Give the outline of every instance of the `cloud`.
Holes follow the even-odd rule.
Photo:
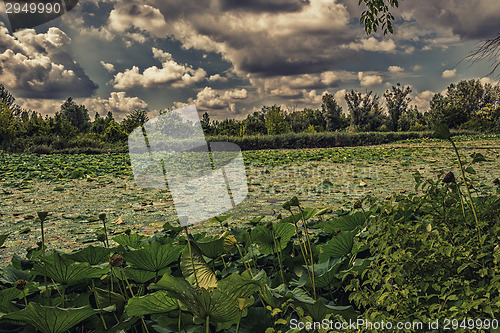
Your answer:
[[[141,74],[138,67],[134,65],[131,69],[127,69],[123,72],[118,72],[114,78],[114,88],[122,90],[130,89],[135,86],[149,87],[158,86],[162,86],[185,87],[201,81],[206,78],[206,72],[202,68],[194,69],[187,65],[182,65],[175,62],[170,54],[161,50],[152,47],[154,57],[163,62],[161,68],[154,66],[146,68]]]
[[[418,65],[414,65],[412,68],[413,71],[420,71],[422,68],[422,66]]]
[[[104,61],[100,61],[100,63],[107,71],[111,73],[115,71],[115,68],[113,64],[109,63],[105,63]]]
[[[309,1],[295,0],[240,0],[236,1],[232,0],[220,0],[220,5],[223,10],[234,10],[258,12],[278,12],[276,13],[285,12],[294,12],[299,11],[305,6],[310,3]]]
[[[224,82],[228,80],[228,78],[226,77],[221,76],[220,74],[214,74],[216,75],[212,75],[209,77],[209,81],[220,81]]]
[[[250,77],[250,83],[257,88],[258,93],[264,96],[279,96],[291,98],[295,96],[302,96],[302,90],[321,89],[336,87],[344,80],[356,78],[350,72],[344,71],[327,71],[317,74],[305,74],[260,78]]]
[[[337,103],[343,108],[343,112],[346,114],[348,114],[348,110],[346,101],[345,100],[345,96],[347,92],[347,90],[346,89],[343,89],[339,90],[334,93],[334,97]]]
[[[410,47],[406,47],[404,52],[406,53],[404,54],[411,54],[415,51],[415,47],[413,46],[408,46]]]
[[[431,27],[442,32],[448,30],[454,35],[459,36],[464,39],[482,39],[494,37],[500,29],[500,2],[496,0],[473,0],[469,1],[455,0],[442,0],[438,1],[430,0],[423,0],[416,2],[409,2],[401,6],[399,10],[395,11],[395,17],[404,10],[407,20],[414,20],[424,27]],[[398,27],[394,28],[397,32]]]
[[[56,98],[65,98],[69,96],[78,97],[84,97],[92,95],[98,87],[85,73],[83,69],[73,59],[70,53],[69,46],[72,40],[61,30],[52,26],[46,33],[37,34],[34,29],[28,29],[17,32],[14,36],[10,35],[6,27],[0,21],[0,50],[6,50],[0,52],[0,81],[18,97],[51,99]]]
[[[358,78],[362,87],[369,87],[378,85],[382,83],[383,81],[382,77],[378,75],[366,75],[362,72],[359,72],[358,74]]]
[[[388,39],[379,41],[374,37],[370,37],[357,42],[353,42],[348,45],[348,48],[355,50],[363,50],[377,52],[392,52],[396,50],[396,45],[393,39]]]
[[[89,111],[94,112],[98,112],[102,116],[106,115],[108,112],[112,112],[115,119],[121,120],[129,113],[135,109],[148,109],[148,104],[144,101],[137,97],[127,97],[125,92],[121,91],[122,92],[111,92],[109,98],[105,99],[99,97],[97,98],[89,98],[84,100],[83,103]]]
[[[167,31],[167,23],[162,13],[156,8],[148,4],[126,3],[118,2],[109,15],[107,27],[110,31],[121,35],[138,42],[143,43],[146,39],[147,35],[151,35],[155,37],[164,38],[168,36]]]
[[[442,76],[442,78],[446,79],[453,78],[456,76],[456,69],[451,69],[453,70],[447,70],[443,71]]]
[[[478,80],[480,81],[482,85],[489,84],[493,85],[494,86],[499,84],[500,82],[495,80],[493,80],[489,77],[483,77]]]
[[[227,112],[234,114],[238,113],[236,103],[246,100],[248,97],[248,91],[244,89],[218,90],[207,86],[197,93],[196,98],[189,98],[187,103],[179,102],[174,103],[175,107],[179,108],[191,104],[195,104],[199,112],[210,112],[210,116],[217,116],[217,114],[224,114],[227,116]]]
[[[399,66],[389,66],[388,69],[389,72],[396,73],[403,72],[404,70],[405,69]]]
[[[48,99],[26,98],[16,98],[15,102],[19,105],[26,110],[32,110],[37,112],[44,116],[47,115],[53,116],[56,112],[60,110],[60,106],[64,103],[65,99]]]
[[[417,94],[413,97],[412,98],[410,105],[412,105],[417,106],[420,111],[425,111],[429,110],[430,102],[435,94],[434,92],[427,90]]]
[[[267,10],[263,7],[269,2],[261,0],[256,3],[248,1],[214,1],[210,7],[191,9],[195,2],[184,3],[178,0],[156,2],[168,22],[167,29],[168,33],[181,42],[184,48],[219,53],[224,59],[232,64],[236,73],[242,76],[248,74],[265,77],[327,71],[335,63],[347,58],[350,54],[349,50],[341,49],[337,45],[346,44],[356,34],[348,29],[349,16],[343,5],[327,0],[298,1],[294,0],[272,0],[277,7]],[[242,10],[250,5],[258,11]],[[287,7],[291,10],[277,10],[281,6]]]

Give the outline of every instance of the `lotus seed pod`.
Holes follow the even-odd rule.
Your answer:
[[[362,204],[361,200],[357,199],[359,200],[355,200],[353,204],[353,207],[354,209],[358,209],[362,208]]]
[[[451,172],[448,172],[445,176],[442,181],[444,182],[442,183],[454,183],[456,182],[455,177],[453,173],[453,172],[449,171]]]
[[[25,286],[26,288],[27,281],[25,280],[19,280],[15,283],[14,287],[19,290],[24,290]]]
[[[114,267],[122,267],[123,265],[123,256],[117,254],[117,255],[112,256],[109,261],[110,265]]]

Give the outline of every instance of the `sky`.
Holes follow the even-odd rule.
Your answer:
[[[159,110],[172,109],[195,103],[199,113],[209,112],[211,119],[235,118],[242,119],[265,106],[281,105],[286,109],[320,108],[322,95],[329,91],[345,108],[344,94],[348,91],[374,92],[380,95],[397,83],[411,86],[412,103],[425,112],[434,93],[444,92],[450,84],[469,79],[480,79],[484,82],[496,83],[498,78],[489,76],[491,62],[472,63],[463,59],[478,47],[482,40],[495,37],[500,33],[500,0],[403,0],[398,8],[392,10],[395,17],[394,34],[383,35],[380,31],[368,36],[358,21],[363,9],[356,0],[155,0],[119,1],[81,0],[75,8],[59,18],[37,27],[11,33],[3,2],[0,1],[0,81],[16,98],[17,104],[45,115],[53,115],[68,96],[87,107],[92,118],[97,111],[103,116],[110,110],[118,121],[134,109],[148,109],[152,118]]]

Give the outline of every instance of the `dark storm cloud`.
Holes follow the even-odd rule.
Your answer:
[[[287,76],[308,73],[318,74],[324,71],[335,62],[348,58],[348,54],[340,54],[335,58],[322,58],[314,59],[314,56],[311,56],[311,59],[285,59],[281,57],[272,59],[266,58],[257,59],[254,57],[240,60],[239,67],[240,70],[258,75],[260,77]]]
[[[457,0],[443,0],[439,1],[427,0],[416,3],[403,3],[401,10],[404,11],[407,5],[413,12],[412,17],[420,24],[428,24],[435,27],[451,28],[453,33],[465,39],[491,38],[500,32],[500,1],[496,0],[471,0],[467,1]]]
[[[237,0],[239,1],[231,0],[220,0],[221,10],[240,10],[256,12],[293,12],[301,10],[303,6],[308,5],[310,1],[296,0]]]

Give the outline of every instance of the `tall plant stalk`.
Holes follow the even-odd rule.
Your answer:
[[[276,253],[280,269],[282,283],[286,285],[286,281],[285,279],[284,272],[282,264],[281,255],[281,250],[279,250],[279,248],[276,242],[276,237],[274,233],[273,226],[271,223],[270,228],[273,240],[274,248],[274,253]]]
[[[312,273],[311,271],[312,278],[312,282],[314,297],[315,300],[317,300],[316,291],[315,281],[314,266],[314,261],[313,254],[308,231],[307,222],[304,216],[302,208],[298,205],[297,205],[301,214],[302,219],[303,221],[304,231],[306,236],[307,244],[308,244],[310,257],[311,265]]]
[[[42,242],[41,247],[42,257],[44,276],[44,284],[46,289],[46,293],[49,304],[52,305],[50,296],[50,292],[48,291],[47,278],[46,268],[45,255],[45,243],[44,226],[44,222],[47,216],[48,216],[48,212],[37,212],[37,214],[40,220],[41,226],[41,234]]]
[[[104,230],[106,246],[107,247],[109,248],[109,243],[107,231],[106,224],[106,215],[105,213],[101,213],[100,215],[99,213],[99,219],[102,221]]]
[[[196,286],[199,287],[199,284],[197,276],[193,258],[192,253],[192,251],[190,239],[187,226],[186,227],[185,225],[184,230],[186,234],[188,245],[189,254],[191,261],[192,268],[195,279]]]
[[[471,194],[466,180],[464,171],[460,156],[457,148],[453,140],[452,140],[450,136],[448,139],[451,143],[457,156],[458,162],[460,169],[462,177],[466,190],[469,200],[470,204],[475,220],[476,226],[478,233],[479,239],[481,239],[481,233],[477,216],[475,206],[473,202]]]
[[[305,242],[300,235],[300,234],[297,222],[295,219],[293,212],[289,206],[289,211],[291,215],[295,228],[297,236],[299,240],[299,245],[301,252],[308,274],[310,281],[314,281],[313,274],[312,276],[311,271],[309,267],[309,262],[306,256],[307,251],[306,247]],[[316,300],[315,286],[314,282],[313,284],[314,297]]]

